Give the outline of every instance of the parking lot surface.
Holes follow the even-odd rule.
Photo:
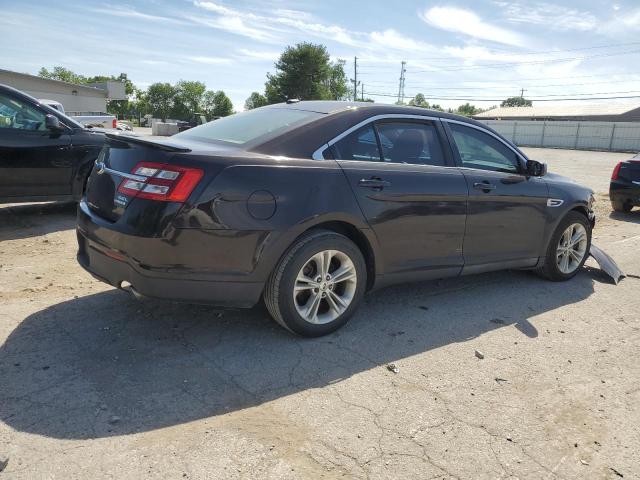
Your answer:
[[[287,479],[310,478],[425,479],[429,478],[612,479],[640,478],[640,210],[627,215],[612,214],[605,195],[611,168],[626,154],[526,149],[530,157],[550,162],[550,171],[574,176],[599,192],[594,242],[611,255],[629,276],[615,287],[592,262],[571,282],[556,284],[516,270],[394,287],[372,293],[349,324],[334,334],[315,340],[296,338],[273,323],[263,309],[233,310],[150,301],[141,302],[90,277],[75,262],[74,205],[12,205],[0,209],[0,479],[160,478],[165,479]]]

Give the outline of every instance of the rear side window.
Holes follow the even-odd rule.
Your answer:
[[[450,126],[456,146],[460,155],[462,166],[467,168],[471,168],[509,173],[514,173],[520,171],[520,166],[517,154],[501,142],[492,136],[477,129],[452,123],[451,122]]]
[[[386,162],[442,166],[446,164],[436,128],[433,124],[406,122],[386,122],[377,124],[377,128],[384,161]]]
[[[332,148],[332,152],[335,159],[344,160],[371,161],[381,162],[380,152],[378,146],[375,132],[371,124],[358,129],[334,144]]]
[[[286,108],[261,108],[235,114],[215,120],[175,135],[175,137],[214,142],[227,142],[240,145],[268,136],[274,135],[285,131],[289,128],[299,126],[322,117],[322,113]]]
[[[0,129],[8,129],[34,131],[42,131],[46,130],[45,121],[45,114],[29,105],[19,100],[0,94]]]

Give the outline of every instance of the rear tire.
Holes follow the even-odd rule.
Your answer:
[[[589,255],[592,234],[590,222],[586,216],[575,211],[571,211],[561,221],[554,232],[549,243],[543,265],[536,270],[537,274],[551,281],[565,281],[574,277],[583,265]]]
[[[611,204],[614,211],[624,213],[628,213],[632,210],[633,206],[633,205],[627,202],[622,201],[618,200],[611,200]]]
[[[301,336],[316,337],[331,333],[346,324],[361,302],[366,286],[366,265],[362,254],[357,246],[346,237],[331,231],[318,230],[313,231],[296,241],[284,255],[267,282],[263,297],[268,310],[275,321],[288,330]]]

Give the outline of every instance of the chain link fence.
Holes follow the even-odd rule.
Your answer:
[[[640,122],[603,122],[581,121],[531,121],[499,120],[485,120],[481,122],[491,127],[519,146],[573,149],[630,152],[640,152]]]

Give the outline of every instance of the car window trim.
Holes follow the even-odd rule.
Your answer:
[[[378,128],[380,124],[385,124],[402,123],[404,122],[397,122],[397,119],[393,118],[391,119],[375,120],[374,123],[373,128],[376,134],[381,161],[388,164],[421,165],[429,165],[435,167],[457,167],[453,161],[450,161],[449,157],[446,152],[446,146],[448,139],[444,136],[439,127],[440,124],[437,117],[433,120],[426,119],[434,124],[430,125],[434,127],[436,136],[436,140],[439,144],[444,161],[444,165],[423,164],[417,163],[398,162],[388,161],[384,159],[384,152],[381,141],[380,142]],[[424,125],[428,125],[423,121],[414,121],[413,123]],[[409,119],[410,121],[403,123],[412,123],[413,119]],[[425,117],[419,116],[421,120]],[[398,119],[402,121],[407,119]]]
[[[317,160],[324,160],[323,152],[345,137],[358,129],[378,120],[387,119],[410,119],[434,121],[441,120],[437,117],[406,114],[380,114],[368,118],[359,122],[319,147],[318,149],[313,152],[312,159]]]
[[[466,122],[452,119],[442,118],[443,123],[453,123],[468,127],[473,128],[491,136],[507,147],[516,154],[519,164],[520,170],[516,174],[525,174],[526,170],[526,163],[528,159],[524,154],[496,134],[485,128]],[[448,134],[451,133],[449,140],[453,148],[454,146],[457,154],[457,163],[459,163],[459,167],[471,170],[486,171],[492,171],[496,172],[495,170],[489,170],[464,166],[462,163],[459,151],[452,134],[447,126]],[[502,172],[496,171],[499,173],[505,173],[507,172]]]
[[[337,142],[351,133],[368,124],[381,120],[392,120],[396,119],[401,120],[406,119],[423,120],[436,122],[440,121],[443,126],[446,124],[445,133],[448,138],[441,138],[441,143],[448,141],[450,147],[455,147],[458,159],[459,161],[459,154],[454,139],[449,135],[447,123],[453,123],[472,128],[483,132],[491,136],[503,144],[515,153],[520,162],[522,171],[526,171],[526,163],[528,159],[524,154],[496,134],[489,130],[480,126],[468,122],[442,117],[437,117],[424,115],[406,114],[380,114],[368,118],[354,125],[340,134],[336,136],[315,150],[312,155],[312,159],[317,160],[324,160],[323,152],[331,147]],[[457,164],[452,167],[447,165],[445,168],[454,168],[458,167],[467,168]],[[454,164],[459,162],[454,159]],[[522,174],[522,172],[517,173]]]

